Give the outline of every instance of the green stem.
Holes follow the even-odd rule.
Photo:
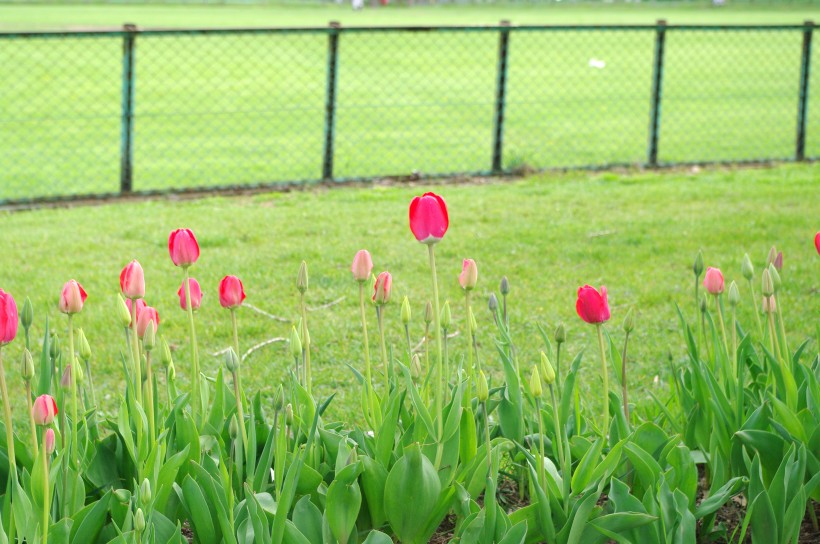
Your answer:
[[[748,282],[749,283],[752,300],[752,309],[755,316],[758,328],[759,336],[762,342],[764,333],[762,323],[760,317],[760,309],[755,291],[751,278]]]
[[[774,321],[774,314],[772,311],[768,311],[768,316],[770,336],[770,340],[772,352],[778,359],[782,363],[782,355],[780,351],[779,340],[778,342],[776,328]]]
[[[94,410],[92,417],[94,421],[94,425],[93,426],[96,433],[98,429],[98,425],[96,415],[97,403],[95,390],[91,371],[90,362],[87,358],[84,362],[86,369],[86,376],[88,380],[88,387],[91,392],[91,400]]]
[[[373,391],[373,387],[370,356],[369,349],[369,341],[367,329],[367,323],[365,307],[365,303],[364,282],[360,280],[359,286],[360,312],[363,336],[363,343],[365,358],[365,370],[366,378],[365,391],[367,403],[367,407],[370,412],[371,423],[375,426],[375,420],[376,416],[372,399]]]
[[[556,370],[555,368],[556,376],[556,387],[559,392],[559,399],[562,392],[562,383],[560,360],[561,348],[562,342],[558,342],[556,349]]]
[[[140,353],[138,340],[139,338],[137,326],[137,299],[131,299],[131,347],[133,362],[134,383],[136,400],[137,403],[142,404],[142,377]]]
[[[248,441],[247,433],[245,425],[244,412],[243,406],[240,395],[238,373],[236,370],[232,372],[234,384],[234,390],[237,406],[237,414],[241,433],[243,448],[243,452],[247,453]]]
[[[540,399],[535,398],[536,410],[536,416],[538,420],[539,438],[539,450],[538,477],[539,479],[538,484],[542,489],[546,491],[546,482],[544,465],[545,451],[544,440],[543,419],[541,411]]]
[[[441,334],[443,343],[444,365],[444,396],[442,400],[446,402],[446,393],[451,390],[449,379],[451,375],[449,355],[448,329],[445,328],[441,330]]]
[[[731,357],[728,349],[728,343],[727,336],[725,328],[721,305],[719,295],[715,295],[715,299],[719,320],[725,352],[727,356],[727,359]],[[717,355],[716,358],[716,367],[717,365]]]
[[[474,371],[473,367],[474,363],[472,350],[473,344],[472,325],[470,317],[471,313],[471,290],[465,290],[466,325],[468,344],[468,372],[471,379],[471,384],[474,377]]]
[[[485,426],[485,435],[487,454],[487,461],[488,475],[492,473],[491,447],[490,428],[489,418],[488,414],[487,401],[482,402],[483,407]]]
[[[310,354],[310,346],[308,329],[307,312],[304,297],[304,293],[300,293],[300,304],[301,308],[303,332],[302,336],[303,340],[303,347],[305,367],[305,382],[308,395],[312,395],[312,378]]]
[[[239,343],[238,328],[235,308],[231,308],[230,311],[231,314],[234,350],[240,362],[242,360],[239,349]],[[241,365],[235,374],[234,378],[237,384],[239,394],[238,401],[240,404],[244,403],[244,391],[242,387],[241,374]],[[242,443],[245,447],[245,451],[247,451],[247,439]]]
[[[14,439],[10,400],[8,396],[8,392],[5,377],[5,372],[2,359],[2,347],[0,347],[0,394],[2,394],[4,415],[4,419],[6,430],[7,447],[10,471],[16,475],[16,461]]]
[[[197,339],[191,298],[189,266],[183,267],[184,275],[184,283],[186,299],[186,308],[189,322],[192,365],[192,375],[191,375],[193,394],[192,410],[195,423],[199,414],[201,405],[200,382],[200,376],[198,352]]]
[[[429,382],[427,379],[430,371],[429,344],[430,344],[429,329],[429,324],[426,323],[425,326],[424,341],[425,357],[424,378],[425,377],[423,390],[425,397],[425,402],[429,402],[429,390],[428,386]]]
[[[736,310],[734,306],[732,308],[732,329],[733,349],[731,357],[732,363],[733,377],[737,379],[738,373],[738,348],[737,331]],[[740,392],[738,389],[738,395]]]
[[[621,378],[622,384],[622,391],[624,414],[628,431],[630,424],[630,415],[628,401],[627,372],[627,350],[628,346],[629,332],[626,332],[625,336],[624,345],[622,356],[622,374]]]
[[[44,499],[42,517],[43,544],[48,544],[48,533],[50,518],[49,514],[50,506],[50,484],[49,477],[48,456],[46,442],[46,428],[43,429],[42,448],[42,465],[44,477],[43,480],[43,495]]]
[[[436,369],[437,373],[436,408],[436,413],[438,421],[438,448],[435,465],[437,471],[440,467],[441,459],[443,452],[443,408],[442,403],[444,391],[443,352],[441,332],[439,295],[436,268],[434,248],[434,244],[428,244],[428,253],[431,272],[434,302],[434,332],[436,336],[437,348],[437,365]]]
[[[390,390],[390,371],[388,358],[386,348],[384,324],[383,311],[383,306],[376,304],[376,311],[380,340],[380,350],[382,362],[384,370],[385,382],[386,387],[385,392],[385,399],[389,398]]]
[[[608,395],[609,389],[608,370],[606,358],[601,324],[596,325],[601,358],[601,368],[603,383],[603,418],[602,435],[605,439],[607,435],[609,424]]]
[[[782,297],[780,297],[777,302],[777,313],[781,336],[783,343],[781,347],[783,351],[784,360],[788,361],[790,358],[790,352],[788,346],[783,318],[782,315]]]
[[[69,359],[68,363],[71,369],[71,381],[72,411],[72,423],[71,456],[75,462],[78,469],[79,467],[78,442],[79,423],[78,412],[77,387],[78,385],[77,374],[77,369],[75,365],[74,339],[73,328],[73,315],[68,313],[69,350]]]
[[[563,433],[563,427],[559,420],[559,412],[553,385],[549,384],[553,410],[553,418],[555,429],[555,433],[559,458],[559,462],[561,466],[563,486],[563,505],[565,513],[568,511],[570,474],[569,468],[566,463],[567,457],[564,450]]]
[[[32,437],[32,442],[34,457],[36,458],[38,451],[38,440],[35,423],[32,410],[33,406],[31,391],[31,385],[30,380],[26,380],[25,384],[27,405],[29,417],[29,421]]]
[[[149,431],[152,443],[157,437],[156,432],[154,406],[154,394],[151,358],[151,351],[146,351],[146,385],[145,394],[146,414],[148,419]]]

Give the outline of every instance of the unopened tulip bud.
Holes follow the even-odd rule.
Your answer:
[[[28,330],[33,322],[33,306],[30,299],[27,297],[24,302],[22,309],[20,313],[20,319],[22,326],[23,324],[24,329]]]
[[[160,360],[162,365],[167,368],[171,363],[173,359],[169,345],[163,337],[160,341],[161,348],[160,355]]]
[[[472,307],[469,307],[468,312],[469,316],[470,328],[472,334],[474,337],[477,331],[477,323]]]
[[[175,371],[175,366],[172,360],[168,365],[167,368],[167,379],[172,382],[175,381],[176,376]]]
[[[543,392],[540,375],[537,366],[533,365],[531,376],[529,384],[529,392],[533,397],[538,398],[542,396]]]
[[[780,275],[776,267],[772,264],[773,265],[769,265],[769,272],[771,277],[773,288],[774,294],[778,293],[782,284],[781,280]]]
[[[142,483],[140,487],[140,501],[143,506],[146,507],[150,504],[152,497],[152,491],[150,482],[146,477]]]
[[[25,382],[29,382],[33,379],[35,372],[33,358],[30,352],[27,348],[24,348],[22,359],[22,363],[21,372],[22,377]]]
[[[275,394],[274,399],[274,409],[277,413],[282,410],[284,405],[284,391],[281,383]]]
[[[129,308],[122,294],[118,294],[117,312],[121,327],[129,327],[131,323],[131,316]]]
[[[440,318],[441,324],[442,329],[447,330],[449,329],[452,321],[452,319],[449,301],[445,301],[441,314]]]
[[[704,269],[704,260],[702,250],[699,250],[696,256],[695,260],[693,264],[693,272],[698,279],[702,273]]]
[[[765,268],[762,273],[762,294],[767,297],[774,294],[774,286],[771,274],[769,268]]]
[[[716,296],[724,292],[724,278],[720,269],[712,267],[708,267],[704,278],[703,285],[710,294]]]
[[[775,261],[777,257],[777,251],[775,246],[772,246],[769,251],[767,258],[767,266],[772,265]]]
[[[46,394],[47,395],[41,395],[35,399],[32,405],[32,416],[36,425],[47,426],[51,424],[58,413],[59,413],[55,399],[51,396]]]
[[[295,358],[301,358],[303,350],[300,337],[296,327],[293,325],[290,337],[290,344],[291,356]]]
[[[705,296],[702,296],[700,300],[700,310],[703,315],[707,312],[707,302]]]
[[[388,303],[391,295],[392,287],[392,277],[390,273],[385,271],[378,275],[374,283],[374,293],[372,297],[373,302],[378,305],[383,305]]]
[[[425,306],[424,316],[424,320],[425,324],[429,326],[434,319],[432,302],[428,301]]]
[[[141,533],[145,530],[146,524],[144,514],[142,508],[137,508],[136,514],[134,520],[134,527],[137,533]]]
[[[480,370],[477,380],[476,389],[477,398],[479,402],[487,402],[489,395],[488,383],[485,374]]]
[[[225,365],[228,371],[232,373],[236,372],[239,368],[240,364],[239,358],[235,351],[234,351],[233,347],[229,347],[225,355]]]
[[[143,346],[146,352],[152,351],[155,345],[156,339],[156,327],[153,321],[154,320],[150,320],[145,330],[143,337]]]
[[[478,272],[476,262],[472,259],[465,259],[463,262],[463,266],[462,271],[458,278],[459,283],[462,288],[467,291],[474,289],[477,283]]]
[[[729,288],[728,295],[728,301],[732,307],[736,307],[740,302],[740,296],[739,289],[735,281],[732,281]]]
[[[626,317],[625,317],[623,322],[622,327],[625,333],[631,333],[634,328],[635,324],[635,320],[633,308],[630,308],[627,313]]]
[[[87,295],[83,288],[77,281],[72,279],[65,283],[62,290],[58,306],[60,311],[69,315],[81,312],[83,308]]]
[[[48,428],[45,432],[45,442],[46,454],[50,455],[54,453],[56,444],[55,435],[53,428]]]
[[[73,371],[74,375],[76,375],[76,379],[78,384],[84,383],[84,372],[82,367],[79,363],[79,359],[75,359],[75,363]]]
[[[566,341],[566,332],[565,325],[561,321],[556,327],[554,334],[554,339],[556,343],[561,344]]]
[[[234,414],[231,419],[229,425],[229,435],[231,440],[234,441],[237,439],[239,432],[238,427],[238,423],[236,415]]]
[[[79,352],[82,359],[86,361],[90,360],[92,354],[90,345],[85,334],[84,333],[83,329],[78,329],[78,336]]]
[[[118,489],[113,492],[114,497],[116,498],[118,502],[122,503],[126,503],[130,502],[131,498],[131,492],[126,489]]]
[[[744,256],[741,267],[741,272],[744,278],[749,281],[753,280],[754,272],[754,267],[747,252]]]
[[[509,282],[507,277],[505,276],[504,275],[500,281],[499,289],[500,293],[504,296],[506,296],[509,294],[510,290]]]
[[[309,329],[305,328],[304,330],[304,334],[302,338],[302,347],[304,351],[308,351],[310,349],[311,339]]]
[[[60,344],[59,337],[55,334],[51,334],[49,341],[49,354],[52,359],[56,359],[60,353]]]
[[[291,403],[288,403],[285,407],[285,416],[287,425],[292,425],[293,423],[293,408]]]
[[[542,351],[541,354],[541,371],[543,375],[544,383],[550,385],[555,382],[556,376],[553,368],[546,353]]]
[[[764,314],[772,313],[776,313],[776,300],[774,295],[769,296],[764,296],[763,299],[762,310]]]
[[[297,282],[296,286],[298,291],[303,294],[308,290],[308,274],[307,263],[303,260],[300,265],[297,277]]]
[[[64,371],[60,381],[60,387],[66,391],[70,391],[72,384],[72,366],[74,366],[70,363],[65,365]]]
[[[408,326],[410,322],[411,318],[411,308],[408,297],[404,296],[401,307],[401,320],[404,326]]]
[[[488,303],[488,307],[491,312],[491,313],[495,314],[498,308],[498,300],[495,294],[496,293],[491,293],[489,297]]]
[[[782,251],[778,252],[776,257],[773,263],[774,266],[778,272],[782,271],[783,263],[783,255]]]
[[[410,367],[411,373],[414,379],[419,380],[422,376],[422,369],[419,354],[413,354]]]
[[[373,266],[371,255],[367,250],[362,249],[357,252],[352,263],[351,269],[354,279],[359,282],[366,282],[370,277]]]

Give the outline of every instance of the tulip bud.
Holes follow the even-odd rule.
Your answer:
[[[410,368],[412,377],[417,380],[422,377],[422,369],[419,354],[415,353],[412,358]]]
[[[782,284],[779,272],[778,272],[776,267],[772,264],[773,265],[769,265],[769,272],[771,277],[774,293],[778,293],[780,288]]]
[[[152,497],[152,491],[150,482],[146,477],[142,483],[140,487],[140,501],[143,506],[146,507],[150,504]]]
[[[478,273],[476,262],[472,259],[465,259],[463,262],[463,266],[462,271],[458,278],[459,283],[462,288],[467,291],[474,289],[477,283]]]
[[[77,281],[72,279],[65,283],[62,290],[58,307],[62,313],[73,314],[81,312],[83,308],[87,295],[83,288]]]
[[[173,230],[170,234],[168,244],[169,254],[175,266],[182,267],[187,267],[196,262],[200,255],[200,249],[194,233],[189,229],[186,228]]]
[[[720,294],[724,291],[724,278],[722,273],[719,268],[711,267],[707,268],[703,284],[707,291],[712,295],[716,296]]]
[[[285,407],[285,414],[286,424],[288,425],[292,425],[293,423],[293,408],[291,403],[288,403]]]
[[[280,384],[275,394],[273,403],[274,405],[274,409],[277,413],[282,410],[284,405],[284,393],[283,386]]]
[[[777,251],[775,246],[772,246],[769,251],[767,258],[767,267],[773,264],[775,261],[777,257]]]
[[[127,304],[122,294],[118,294],[118,298],[117,311],[121,327],[129,327],[131,323],[131,315]]]
[[[175,367],[173,361],[170,361],[167,367],[167,379],[172,382],[175,381]]]
[[[354,279],[359,282],[366,282],[370,277],[373,266],[371,255],[367,250],[362,249],[357,252],[352,263],[351,269]]]
[[[392,287],[392,277],[390,273],[385,271],[379,274],[374,283],[374,293],[371,300],[378,305],[383,305],[388,303],[391,295]]]
[[[60,387],[66,391],[70,391],[72,384],[72,366],[74,366],[70,363],[65,365],[64,371],[60,381]]]
[[[495,314],[497,312],[498,306],[498,300],[495,294],[496,293],[491,293],[489,297],[488,303],[488,307],[491,313]]]
[[[483,371],[479,371],[477,382],[476,392],[478,401],[483,403],[487,401],[489,396],[488,383],[485,375]]]
[[[147,353],[148,352],[152,351],[155,345],[156,339],[156,327],[154,321],[150,320],[145,330],[143,337],[143,347]]]
[[[475,336],[475,335],[477,331],[477,323],[472,307],[469,307],[468,312],[469,319],[470,325],[470,329],[473,336]]]
[[[533,397],[538,398],[542,396],[543,392],[540,375],[537,366],[533,365],[531,376],[529,384],[529,392]]]
[[[772,313],[776,313],[776,300],[774,295],[769,296],[764,296],[763,301],[762,310],[764,314]]]
[[[441,324],[442,329],[447,330],[449,329],[452,321],[450,306],[449,301],[445,301],[441,314],[440,318]]]
[[[32,416],[36,425],[46,426],[51,424],[58,413],[58,409],[55,399],[49,395],[41,395],[34,400],[32,407]]]
[[[303,351],[301,342],[297,328],[293,325],[290,337],[290,342],[291,356],[295,358],[301,358]]]
[[[24,302],[22,310],[20,314],[20,319],[22,326],[23,324],[24,329],[28,330],[33,322],[33,306],[30,299],[27,297]]]
[[[546,353],[542,351],[541,354],[541,371],[543,374],[544,384],[550,385],[555,382],[556,376],[553,368]]]
[[[141,533],[145,530],[146,524],[144,514],[142,508],[137,508],[136,514],[134,520],[134,527],[137,533]]]
[[[303,260],[300,265],[297,277],[297,281],[296,285],[299,292],[303,294],[308,290],[308,271],[306,261]]]
[[[53,428],[48,428],[45,432],[45,442],[46,454],[50,455],[54,453],[56,444],[55,435]]]
[[[52,359],[56,359],[60,353],[60,344],[59,337],[55,334],[51,334],[49,342],[49,354]]]
[[[740,296],[739,289],[735,281],[732,281],[729,288],[728,295],[728,301],[732,307],[736,307],[740,302]]]
[[[506,276],[503,276],[500,282],[499,290],[503,297],[508,295],[510,291],[509,282]]]
[[[225,355],[225,365],[228,371],[232,373],[236,372],[239,368],[240,364],[240,361],[238,356],[234,350],[233,347],[229,347]]]
[[[172,356],[170,348],[166,340],[163,337],[160,341],[161,348],[160,357],[160,361],[163,366],[167,368],[172,361]]]
[[[121,503],[126,503],[130,502],[131,494],[129,490],[125,489],[118,489],[113,492],[114,497]]]
[[[84,333],[83,329],[78,329],[78,337],[79,351],[81,358],[85,361],[90,360],[92,354],[90,345],[85,334]]]
[[[411,318],[411,309],[408,296],[404,296],[401,307],[401,320],[404,326],[408,326],[410,322]]]
[[[700,310],[703,315],[707,312],[707,304],[706,297],[702,295],[700,302]]]
[[[561,321],[556,327],[554,334],[554,340],[560,345],[566,341],[566,332],[565,325]]]
[[[693,266],[693,271],[697,279],[701,275],[704,269],[704,260],[702,250],[699,250],[696,256]]]
[[[432,303],[429,301],[425,304],[424,319],[425,324],[429,326],[431,322],[432,322],[434,318],[433,313],[433,308]]]
[[[30,352],[27,348],[24,348],[22,359],[22,364],[21,373],[23,380],[27,383],[31,381],[35,374],[35,370],[32,356]]]
[[[239,432],[238,427],[238,423],[236,415],[234,414],[231,419],[229,425],[229,436],[232,441],[234,441],[237,439]]]
[[[73,373],[76,377],[77,383],[80,384],[84,383],[84,372],[82,367],[79,362],[79,360],[75,358],[75,362],[74,366]]]
[[[770,296],[774,294],[774,287],[772,277],[769,268],[765,268],[762,273],[762,294],[766,297]]]
[[[633,308],[630,308],[627,313],[626,317],[624,319],[622,327],[625,333],[631,333],[634,328],[635,324],[635,320]]]
[[[741,272],[743,276],[746,280],[751,281],[754,275],[754,267],[747,252],[744,256],[741,267]]]
[[[241,306],[246,297],[243,284],[237,276],[229,275],[222,278],[219,284],[219,300],[222,307],[229,309],[233,309]]]
[[[773,263],[774,266],[778,272],[782,271],[783,263],[783,254],[782,252],[778,252],[776,257]]]

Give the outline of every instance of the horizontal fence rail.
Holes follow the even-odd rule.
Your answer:
[[[409,176],[484,175],[568,168],[804,160],[820,155],[820,113],[808,106],[819,70],[812,70],[814,25],[672,25],[660,20],[656,25],[492,26],[389,27],[261,28],[180,29],[142,29],[129,24],[118,30],[0,33],[0,203],[195,190],[255,188],[283,184]]]

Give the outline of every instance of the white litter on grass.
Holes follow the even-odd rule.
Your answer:
[[[602,69],[606,67],[606,62],[603,60],[598,59],[594,58],[590,58],[589,63],[588,63],[590,67],[598,69]]]

